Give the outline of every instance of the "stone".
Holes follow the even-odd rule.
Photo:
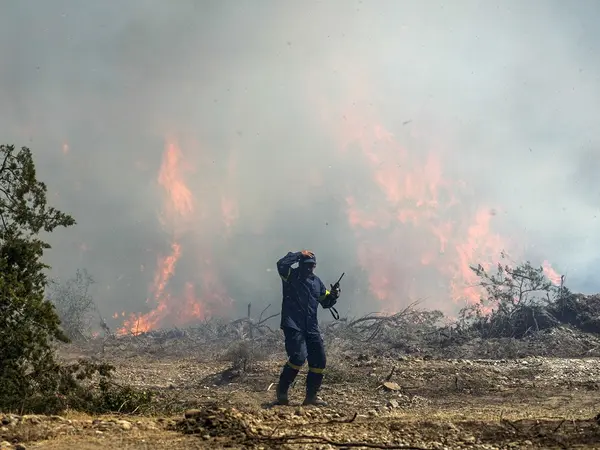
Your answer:
[[[129,421],[125,420],[119,420],[116,422],[122,430],[127,431],[131,430],[132,426],[132,425]]]
[[[191,409],[186,411],[185,410],[184,417],[187,419],[195,418],[201,415],[202,414],[202,410],[198,409]]]
[[[397,391],[401,390],[401,388],[399,384],[395,382],[393,382],[387,381],[383,383],[383,386],[386,390],[391,391]]]

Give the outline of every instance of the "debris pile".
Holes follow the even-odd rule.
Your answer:
[[[561,283],[559,287],[548,280],[542,267],[536,268],[528,262],[516,267],[498,265],[495,273],[489,273],[480,265],[472,268],[479,278],[483,294],[480,303],[467,305],[451,323],[440,311],[417,308],[418,303],[412,303],[403,310],[394,314],[371,314],[357,318],[347,318],[324,324],[322,328],[329,354],[342,354],[347,351],[368,353],[376,355],[417,355],[434,358],[515,358],[533,355],[571,357],[600,355],[600,295],[573,294]],[[228,360],[237,371],[250,372],[254,362],[283,351],[283,336],[276,324],[279,313],[266,314],[271,305],[263,309],[257,318],[252,317],[252,304],[248,304],[247,316],[231,321],[212,319],[186,329],[157,330],[135,335],[117,336],[108,334],[100,340],[102,353],[180,357],[202,352],[203,356]]]
[[[588,333],[600,334],[600,294],[587,296],[582,294],[572,294],[559,299],[549,310],[549,311],[560,323],[574,327]]]
[[[213,407],[187,411],[182,419],[170,427],[174,431],[197,435],[216,444],[244,445],[248,447],[277,448],[292,444],[307,446],[301,448],[312,448],[316,445],[327,445],[340,448],[363,447],[386,449],[467,448],[493,449],[500,448],[569,448],[575,445],[595,445],[600,437],[597,418],[569,420],[561,419],[525,419],[512,421],[504,419],[491,421],[463,420],[450,422],[418,421],[397,419],[389,421],[383,418],[354,414],[347,417],[320,412],[315,415],[312,411],[299,409],[292,413],[280,410],[248,413],[226,408]]]
[[[170,426],[175,431],[179,431],[188,434],[196,434],[201,435],[204,439],[219,438],[227,438],[231,440],[237,440],[246,438],[251,432],[248,425],[244,422],[242,413],[232,408],[225,408],[214,405],[208,405],[200,409],[193,409],[186,411],[183,418]]]

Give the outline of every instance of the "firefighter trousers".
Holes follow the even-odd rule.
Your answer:
[[[304,363],[308,360],[309,371],[307,376],[306,383],[307,397],[315,397],[321,386],[326,365],[326,356],[322,337],[320,333],[309,333],[292,329],[294,328],[284,327],[285,345],[288,360],[284,366],[280,376],[279,387],[285,393],[295,379]]]

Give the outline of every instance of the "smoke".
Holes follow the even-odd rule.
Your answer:
[[[31,147],[53,205],[73,214],[79,225],[50,237],[53,248],[48,254],[53,276],[68,277],[83,266],[97,279],[96,296],[103,314],[146,312],[164,303],[156,325],[176,323],[208,315],[240,313],[248,302],[279,307],[281,289],[274,262],[288,251],[308,248],[317,252],[319,273],[327,284],[345,271],[342,313],[397,309],[420,297],[426,306],[452,311],[477,295],[469,289],[468,264],[495,263],[504,249],[517,260],[549,261],[574,290],[600,291],[596,278],[600,194],[595,176],[600,165],[600,70],[599,7],[596,2],[472,2],[338,1],[297,3],[269,1],[210,2],[137,0],[88,4],[73,1],[37,2],[26,0],[0,6],[0,88],[2,141]],[[162,292],[156,290],[158,274],[176,243],[182,250]],[[170,148],[181,155],[166,178],[160,178]],[[189,191],[188,210],[179,210],[182,189]]]

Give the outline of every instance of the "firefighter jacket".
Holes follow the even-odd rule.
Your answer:
[[[290,252],[277,262],[277,268],[282,281],[283,298],[281,320],[281,329],[288,327],[300,331],[308,333],[321,333],[318,326],[317,311],[318,305],[326,299],[329,293],[324,284],[319,277],[314,274],[310,274],[306,277],[301,277],[299,268],[292,268],[293,264],[300,262],[302,256],[301,252]]]

